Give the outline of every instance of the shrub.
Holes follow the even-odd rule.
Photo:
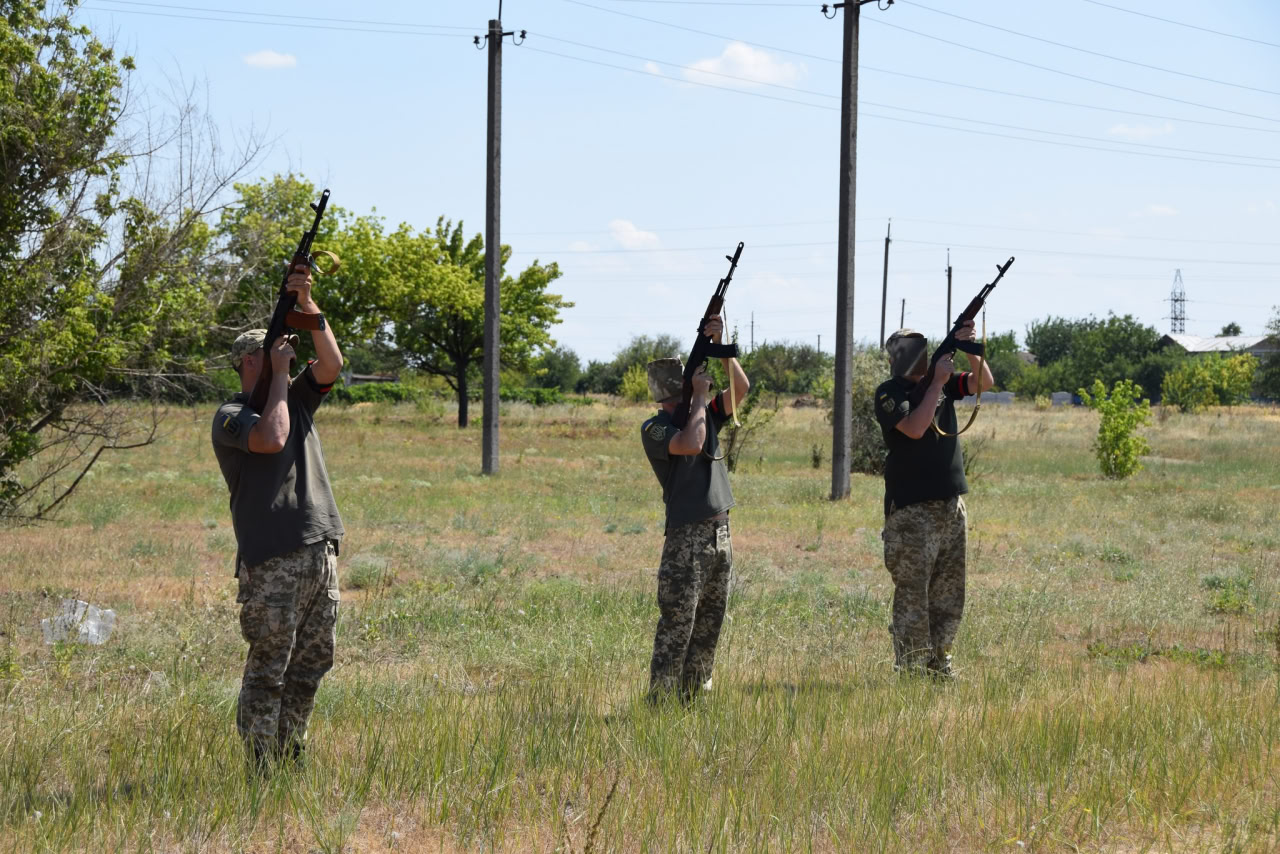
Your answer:
[[[1140,387],[1130,380],[1121,380],[1114,385],[1109,398],[1102,380],[1094,380],[1092,394],[1081,387],[1078,392],[1084,403],[1101,414],[1099,430],[1094,446],[1102,473],[1109,478],[1125,478],[1142,469],[1139,458],[1151,448],[1143,437],[1133,435],[1137,428],[1149,422],[1151,417],[1149,400],[1139,399]]]
[[[1234,406],[1247,400],[1258,368],[1258,360],[1249,354],[1240,353],[1225,358],[1216,353],[1187,361],[1165,375],[1161,391],[1165,403],[1178,406],[1182,412],[1196,412],[1213,405]]]
[[[736,426],[731,420],[725,427],[726,438],[723,443],[726,466],[730,472],[735,471],[741,455],[751,438],[761,431],[776,417],[778,410],[776,406],[770,407],[761,405],[761,399],[766,389],[766,383],[758,381],[751,386],[745,400],[738,402],[736,411],[741,426]]]
[[[1217,398],[1213,391],[1211,379],[1202,360],[1190,360],[1178,368],[1166,374],[1164,378],[1161,391],[1163,404],[1177,407],[1183,412],[1195,412],[1200,411],[1216,403]]]
[[[649,395],[646,367],[641,364],[632,364],[623,374],[619,392],[624,399],[638,403],[648,401]]]
[[[1034,406],[1037,411],[1047,411],[1051,409],[1052,405],[1052,400],[1048,395],[1042,394],[1037,394],[1034,399]]]
[[[541,388],[537,387],[525,388],[513,387],[515,388],[500,388],[499,393],[499,399],[505,402],[521,402],[536,406],[544,406],[563,403],[564,398],[559,388]]]
[[[350,386],[335,386],[330,394],[335,402],[347,405],[366,402],[375,403],[400,403],[417,401],[422,395],[421,391],[397,382],[367,383]]]
[[[873,475],[883,473],[887,450],[876,414],[874,396],[877,387],[890,377],[888,362],[883,352],[877,348],[861,350],[853,354],[851,375],[852,401],[850,471]]]

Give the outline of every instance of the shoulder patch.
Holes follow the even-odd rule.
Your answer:
[[[655,441],[661,441],[665,436],[666,431],[660,423],[653,423],[648,429],[648,434],[651,439]]]
[[[897,406],[896,402],[886,394],[887,395],[882,395],[882,400],[881,405],[885,412],[893,412]]]
[[[238,418],[235,414],[229,413],[223,416],[222,425],[222,429],[229,435],[233,437],[237,437],[241,428],[241,424]]]

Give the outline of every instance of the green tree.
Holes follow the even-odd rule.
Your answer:
[[[284,264],[290,259],[303,232],[310,227],[315,216],[309,205],[319,199],[320,189],[302,176],[288,174],[235,185],[238,201],[224,210],[219,227],[232,280],[217,313],[222,334],[214,354],[224,353],[235,335],[247,328],[265,325],[275,304],[282,279]],[[342,262],[336,274],[316,276],[313,292],[342,347],[361,347],[374,354],[386,350],[389,329],[385,312],[388,304],[389,262],[382,220],[375,215],[355,216],[335,202],[329,205],[320,226],[313,249],[332,251]],[[316,261],[323,271],[330,260],[321,254]]]
[[[996,390],[1011,390],[1017,378],[1021,375],[1027,364],[1020,355],[1015,332],[1011,330],[1005,333],[986,336],[986,355],[995,383]],[[956,364],[962,370],[971,370],[971,364],[966,353],[956,353]]]
[[[1214,352],[1200,357],[1186,360],[1180,367],[1165,376],[1163,387],[1164,402],[1178,407],[1184,412],[1197,412],[1214,405],[1233,406],[1246,401],[1253,386],[1259,361],[1248,353],[1239,353],[1226,357]]]
[[[441,217],[434,231],[415,232],[405,224],[386,237],[388,316],[394,324],[395,339],[406,365],[444,379],[457,395],[459,428],[468,426],[468,388],[483,359],[485,252],[480,234],[465,242],[461,221],[455,226]],[[501,341],[501,366],[526,371],[537,352],[556,346],[547,330],[560,321],[559,312],[573,304],[546,290],[561,274],[556,263],[542,265],[536,260],[515,278],[504,274],[500,285]],[[503,271],[510,256],[510,247],[503,245],[501,253]]]
[[[574,390],[582,374],[582,367],[578,356],[574,351],[566,347],[556,347],[543,350],[530,366],[530,381],[533,386],[545,388],[556,388],[568,392]]]
[[[1027,328],[1026,341],[1027,349],[1035,355],[1037,364],[1045,368],[1071,355],[1074,343],[1078,335],[1095,327],[1099,322],[1093,318],[1074,320],[1050,316],[1043,321],[1034,322]]]
[[[1095,380],[1091,392],[1082,387],[1077,392],[1087,406],[1101,414],[1100,424],[1094,447],[1102,473],[1108,478],[1123,479],[1141,470],[1140,456],[1150,451],[1149,445],[1143,437],[1134,435],[1134,430],[1150,421],[1150,407],[1148,399],[1140,399],[1141,388],[1131,380],[1122,380],[1116,383],[1108,396],[1106,387],[1101,380]]]
[[[1255,379],[1254,391],[1259,397],[1271,399],[1280,399],[1280,349],[1264,357],[1261,361]],[[1280,346],[1280,306],[1273,308],[1274,314],[1267,326],[1270,342]]]
[[[1242,329],[1238,323],[1230,322],[1222,328],[1219,334],[1219,337],[1227,337],[1240,336],[1242,333]]]
[[[1033,395],[1084,386],[1099,378],[1108,386],[1122,379],[1138,379],[1148,397],[1159,396],[1165,370],[1177,360],[1160,354],[1158,347],[1161,336],[1153,327],[1143,325],[1130,315],[1118,316],[1112,314],[1102,321],[1094,317],[1072,320],[1053,317],[1030,325],[1027,335],[1027,346],[1036,356],[1038,369],[1021,371],[1010,383],[1018,393]]]
[[[787,342],[766,342],[757,347],[742,359],[744,369],[752,379],[753,385],[757,379],[772,391],[793,394],[811,394],[821,386],[823,378],[833,371],[834,357],[818,350],[812,345]]]
[[[647,377],[647,371],[644,365],[632,364],[623,375],[620,391],[620,395],[626,400],[637,403],[642,403],[650,398]]]
[[[135,66],[71,20],[77,0],[47,12],[45,3],[7,0],[0,26],[0,216],[0,518],[26,520],[48,516],[73,491],[104,451],[146,444],[155,437],[156,417],[115,403],[123,391],[163,394],[203,368],[194,358],[209,322],[211,254],[215,249],[205,217],[253,153],[230,170],[208,151],[197,104],[179,105],[178,117],[153,130],[172,141],[172,149],[133,148],[125,128],[124,79]],[[176,164],[174,181],[167,184],[166,164]],[[134,185],[131,175],[148,176]]]
[[[615,354],[610,362],[591,360],[577,386],[579,392],[592,392],[615,395],[620,393],[624,374],[635,364],[643,367],[653,359],[673,357],[680,357],[687,352],[687,346],[676,337],[664,334],[653,337],[646,335],[635,336]]]

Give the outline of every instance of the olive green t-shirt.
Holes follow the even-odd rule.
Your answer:
[[[930,426],[921,438],[914,440],[896,428],[897,424],[911,413],[909,397],[916,384],[899,377],[894,377],[879,386],[875,393],[876,413],[888,451],[884,470],[886,515],[891,505],[897,508],[932,500],[948,499],[968,492],[964,471],[962,451],[957,436],[941,436]],[[922,400],[920,406],[934,406],[937,425],[946,433],[956,433],[958,423],[953,401],[965,396],[972,374],[957,372],[944,384],[941,399],[937,401]]]
[[[670,454],[669,449],[670,440],[679,430],[665,411],[660,411],[641,426],[642,440],[647,458],[662,488],[663,500],[666,506],[666,530],[710,518],[735,506],[724,461],[713,458],[719,456],[718,434],[728,417],[725,413],[722,395],[717,395],[706,408],[707,432],[702,452],[695,455]]]
[[[282,450],[274,454],[255,454],[248,449],[248,433],[261,417],[248,406],[249,395],[240,392],[219,407],[212,424],[213,450],[230,491],[230,508],[238,546],[237,565],[254,566],[307,545],[325,540],[339,541],[345,533],[331,489],[313,414],[331,387],[316,382],[310,365],[290,383],[287,400],[291,431]]]

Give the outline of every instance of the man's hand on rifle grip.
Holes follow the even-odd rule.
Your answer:
[[[286,289],[297,295],[296,310],[305,313],[318,313],[319,309],[312,300],[311,291],[313,283],[311,267],[307,264],[303,263],[295,263],[292,268],[286,283]]]
[[[724,326],[724,322],[721,316],[709,318],[703,328],[703,333],[711,338],[712,342],[717,345],[721,344]]]
[[[288,377],[292,360],[296,359],[296,352],[288,341],[286,336],[282,336],[277,342],[271,353],[271,359],[274,375]]]

